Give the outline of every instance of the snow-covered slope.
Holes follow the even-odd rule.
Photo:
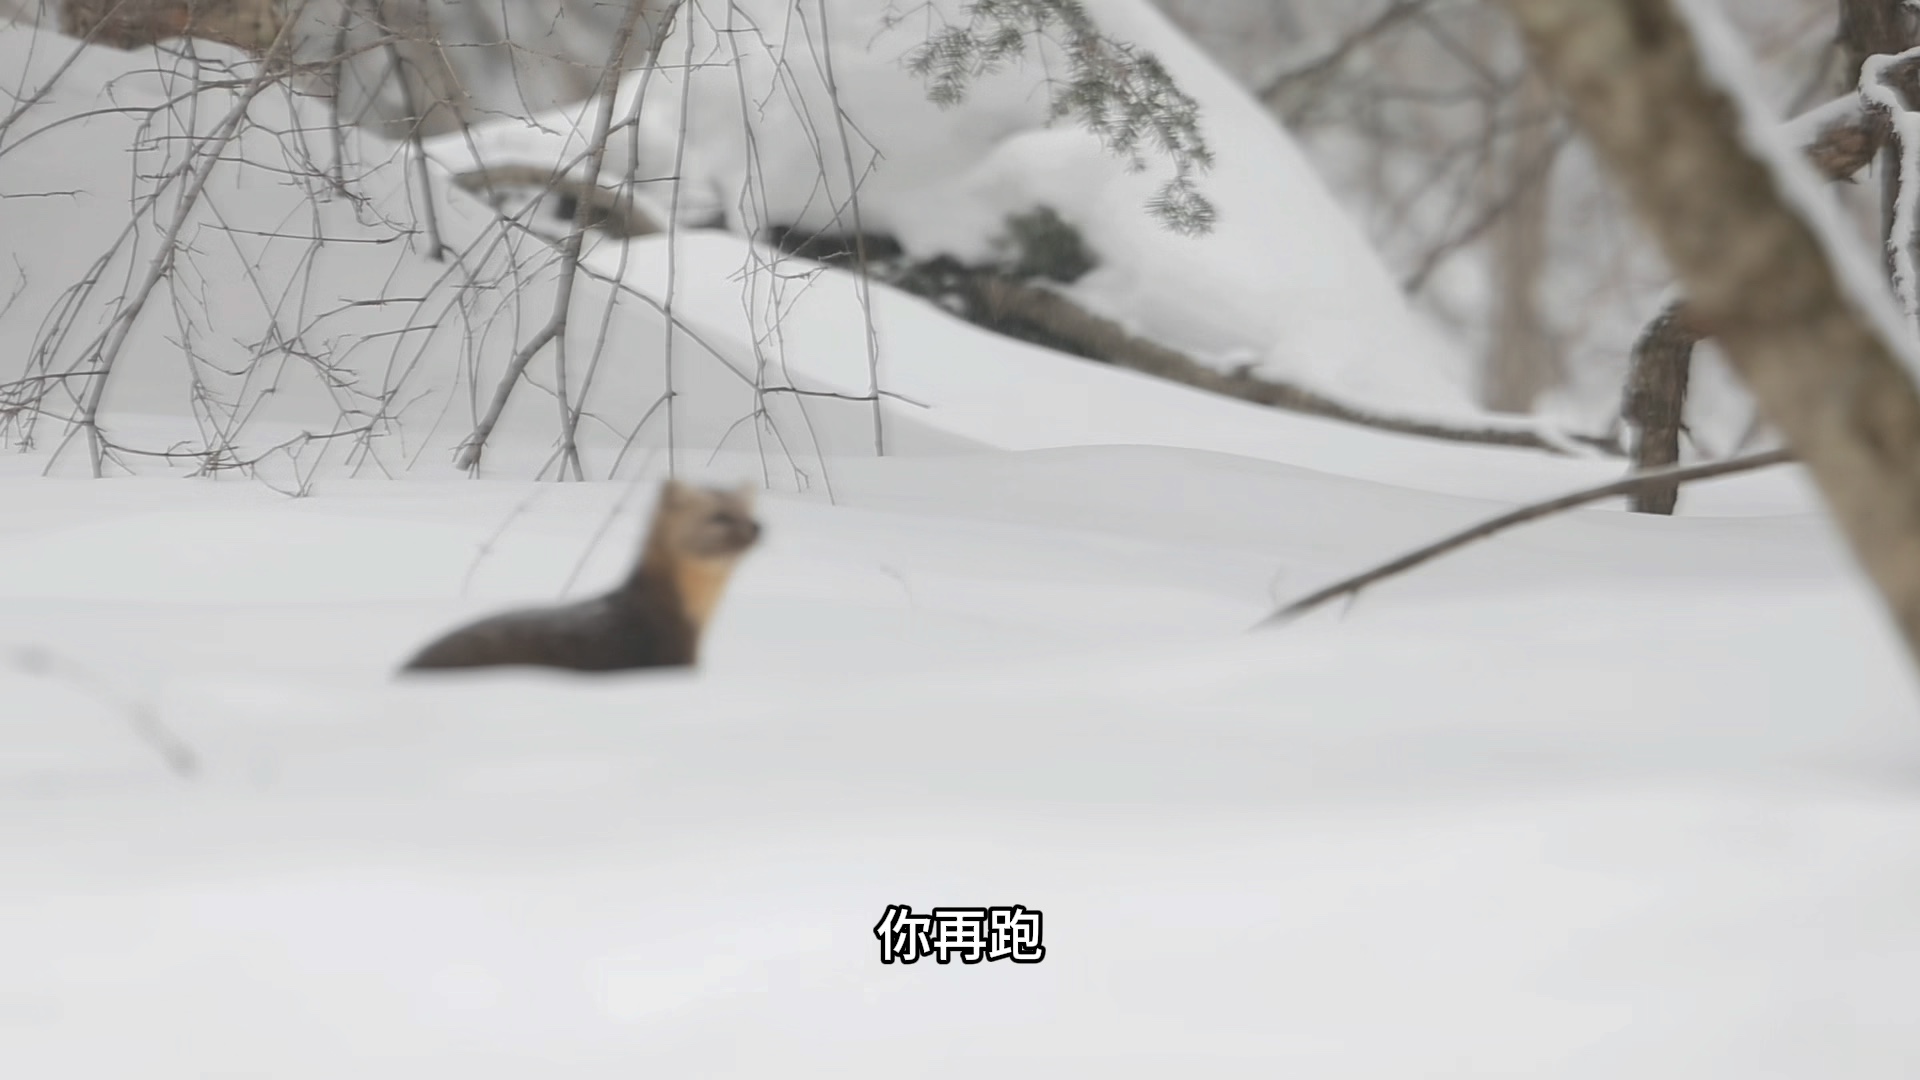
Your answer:
[[[285,142],[273,132],[325,123],[317,104],[272,90],[258,98],[226,158],[274,163],[273,169],[221,160],[177,233],[191,254],[178,262],[179,286],[159,286],[116,357],[100,415],[107,437],[129,448],[119,466],[144,469],[152,453],[232,448],[231,457],[261,456],[272,482],[290,490],[337,465],[380,474],[441,473],[484,413],[514,353],[551,314],[557,272],[551,248],[518,226],[505,227],[435,167],[428,174],[434,218],[421,217],[422,191],[403,151],[362,135],[344,161],[355,199],[334,192],[325,145]],[[1474,447],[1380,439],[1346,427],[1187,390],[988,335],[915,298],[877,287],[866,304],[852,280],[800,260],[781,260],[721,232],[591,246],[567,331],[569,395],[585,416],[578,434],[590,475],[629,474],[673,444],[685,458],[716,448],[763,447],[772,483],[803,488],[818,457],[873,452],[872,405],[819,394],[869,394],[868,321],[878,341],[883,439],[890,453],[1107,444],[1184,444],[1366,477],[1473,493],[1514,494],[1504,481],[1488,487],[1486,463],[1513,456]],[[210,132],[235,104],[234,91],[214,85],[182,99],[173,60],[88,49],[68,68],[69,47],[19,30],[0,32],[0,54],[45,92],[0,155],[0,232],[32,259],[0,277],[14,301],[0,312],[0,380],[49,391],[12,431],[57,448],[102,346],[173,219],[180,180],[153,180],[193,166],[181,128]],[[515,391],[485,460],[490,475],[551,475],[556,432],[552,349],[544,350]],[[1507,469],[1536,472],[1535,493],[1564,485],[1566,466],[1531,458]],[[71,443],[59,469],[85,471],[85,444]],[[674,305],[670,403],[665,305]],[[103,85],[113,86],[114,111],[92,108]],[[1580,477],[1603,476],[1611,464],[1575,465]],[[443,263],[428,255],[436,234],[452,255]]]
[[[158,286],[115,357],[100,415],[107,436],[130,448],[120,463],[138,468],[144,454],[230,448],[232,458],[259,456],[284,488],[337,463],[388,474],[443,469],[483,416],[514,354],[550,316],[558,274],[551,249],[519,225],[504,226],[432,166],[424,192],[403,150],[360,135],[341,164],[354,198],[338,195],[328,146],[274,134],[327,124],[319,104],[273,89],[260,96],[176,233],[192,254],[177,263],[178,286]],[[880,287],[866,303],[851,280],[801,260],[777,260],[732,236],[701,233],[590,248],[567,333],[569,396],[585,416],[577,433],[591,474],[631,469],[672,442],[680,452],[758,444],[780,460],[778,483],[797,487],[807,459],[872,452],[873,407],[818,392],[858,397],[872,391],[864,326],[876,325],[885,447],[891,452],[935,452],[967,447],[1181,442],[1398,481],[1410,455],[1377,456],[1348,429],[1157,383],[974,331],[926,303]],[[78,409],[91,371],[174,219],[177,196],[212,143],[180,136],[213,133],[239,100],[232,87],[213,85],[183,96],[183,61],[88,49],[68,68],[69,46],[16,29],[0,32],[0,54],[45,94],[21,119],[0,163],[0,232],[34,256],[31,273],[0,274],[14,299],[0,317],[0,379],[35,379],[36,439]],[[552,465],[556,425],[553,351],[546,349],[514,392],[486,459],[490,471],[525,476]],[[1422,442],[1429,473],[1472,487],[1485,451]],[[1392,320],[1340,316],[1316,300],[1329,333],[1371,333]],[[1113,212],[1162,244],[1228,243],[1238,225],[1203,243],[1164,234],[1117,204]],[[1372,259],[1351,240],[1327,234],[1328,258]],[[1292,272],[1260,266],[1248,281],[1283,280]],[[679,330],[669,341],[661,311],[671,303]],[[61,468],[84,468],[82,448],[71,446]],[[1322,260],[1312,276],[1336,280],[1339,264]],[[1420,362],[1408,347],[1368,354]],[[92,108],[106,84],[118,108]],[[1071,131],[1038,131],[1034,139],[1077,138]],[[1143,251],[1138,266],[1173,265]],[[431,258],[435,236],[451,257]]]
[[[683,177],[680,212],[695,221],[716,214],[748,234],[773,225],[852,232],[856,178],[860,225],[896,236],[913,255],[985,260],[1006,235],[1006,217],[1046,205],[1081,232],[1102,265],[1069,290],[1082,302],[1145,336],[1222,367],[1242,366],[1305,384],[1356,405],[1422,415],[1469,416],[1462,363],[1411,310],[1389,275],[1283,130],[1145,0],[1098,0],[1086,6],[1109,34],[1155,53],[1181,88],[1199,101],[1202,129],[1218,160],[1201,185],[1222,216],[1210,236],[1181,236],[1143,212],[1172,166],[1155,158],[1138,174],[1071,120],[1048,124],[1049,84],[1064,70],[1058,52],[1046,48],[972,83],[964,103],[945,110],[927,100],[927,85],[902,60],[960,10],[950,1],[916,6],[908,16],[887,0],[845,0],[795,6],[776,0],[744,0],[714,11],[695,3],[663,48],[667,69],[627,78],[619,100],[623,117],[640,101],[640,146],[616,145],[609,171],[646,177]],[[542,117],[538,128],[510,121],[435,140],[432,152],[458,169],[470,168],[476,152],[488,162],[577,162],[594,104]],[[657,207],[671,205],[672,183],[642,185]]]

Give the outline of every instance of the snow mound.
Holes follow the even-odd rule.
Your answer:
[[[963,103],[942,109],[903,60],[960,9],[954,2],[917,5],[909,18],[886,0],[839,0],[821,5],[745,0],[718,12],[693,4],[662,48],[663,68],[628,76],[619,91],[618,115],[639,114],[638,146],[619,145],[607,160],[610,173],[642,179],[638,191],[659,212],[677,203],[683,221],[721,220],[750,235],[774,225],[847,234],[859,226],[896,237],[911,256],[987,261],[1006,238],[1008,217],[1046,206],[1079,231],[1101,265],[1067,289],[1077,301],[1138,334],[1223,369],[1241,367],[1303,385],[1353,406],[1491,425],[1521,425],[1478,413],[1467,401],[1463,361],[1411,308],[1378,258],[1274,120],[1144,0],[1099,0],[1086,6],[1110,35],[1151,51],[1194,99],[1216,163],[1200,184],[1221,215],[1213,233],[1193,238],[1168,230],[1146,208],[1173,166],[1161,159],[1137,173],[1072,121],[1049,122],[1048,84],[1063,70],[1058,50],[1048,47],[972,82]],[[537,117],[537,126],[504,121],[431,141],[431,152],[458,171],[489,164],[579,162],[594,103]]]
[[[85,471],[85,438],[66,422],[84,416],[91,388],[105,380],[97,416],[112,468],[257,466],[282,488],[297,491],[330,467],[397,475],[417,468],[444,470],[487,413],[515,358],[553,314],[559,270],[543,221],[501,218],[458,185],[442,165],[365,133],[349,132],[337,157],[324,104],[274,85],[247,99],[251,67],[229,51],[195,45],[208,70],[175,53],[82,49],[42,30],[0,30],[0,56],[37,94],[0,146],[0,227],[14,241],[18,262],[0,270],[0,384],[11,383],[6,437],[14,444],[66,449],[57,467]],[[576,437],[588,475],[629,475],[671,453],[684,465],[715,449],[760,448],[768,482],[804,488],[825,458],[997,447],[1183,443],[1405,482],[1412,455],[1378,454],[1371,434],[1200,393],[977,331],[928,304],[884,287],[865,296],[852,276],[763,250],[736,237],[694,231],[628,243],[590,239],[564,339],[567,400],[579,416]],[[551,344],[532,356],[489,440],[484,467],[511,475],[556,474],[560,362]],[[1051,140],[1081,141],[1083,173],[1133,183],[1086,135],[1043,128],[1029,106],[1025,130],[1003,140],[981,168],[999,168]],[[1474,485],[1488,450],[1423,442],[1434,463],[1419,470],[1444,486]],[[1197,242],[1160,231],[1117,186],[1112,217],[1146,245],[1239,244],[1237,230]],[[877,210],[911,226],[925,193],[879,185]],[[514,154],[549,148],[554,134],[512,125],[492,130]],[[143,293],[145,274],[169,235],[179,241],[171,272]],[[968,111],[940,114],[910,78],[912,107],[967,131]],[[1006,101],[1015,71],[984,81],[975,102]],[[1317,323],[1329,333],[1365,333],[1383,321],[1356,317],[1345,331],[1329,308]],[[896,81],[871,87],[869,97],[907,77],[894,65],[870,63],[853,71]],[[1127,271],[1118,259],[1090,280],[1117,282]],[[1343,239],[1328,257],[1372,260]],[[223,124],[242,106],[247,118],[222,145]],[[205,184],[183,210],[180,199],[204,165]],[[1157,250],[1134,262],[1172,266]],[[928,229],[960,219],[927,213]]]

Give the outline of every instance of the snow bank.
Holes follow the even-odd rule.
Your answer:
[[[339,163],[329,141],[285,133],[329,129],[321,104],[274,88],[261,95],[182,224],[178,284],[160,284],[118,354],[100,415],[106,436],[128,447],[117,468],[148,469],[162,450],[190,468],[208,452],[262,460],[276,484],[293,491],[334,467],[388,474],[444,470],[486,410],[513,356],[550,317],[557,279],[552,250],[524,219],[503,223],[428,162],[425,189],[403,148],[354,132]],[[890,454],[1108,443],[1186,444],[1453,490],[1514,490],[1479,479],[1502,452],[1426,443],[1427,455],[1379,454],[1369,434],[1175,387],[972,330],[929,305],[882,287],[865,303],[849,277],[800,260],[777,260],[736,238],[699,232],[631,244],[591,243],[567,335],[569,398],[584,414],[578,435],[590,475],[630,475],[674,445],[684,464],[715,448],[760,447],[770,482],[802,487],[820,459],[874,451],[865,325],[878,327],[884,440]],[[232,85],[207,85],[185,95],[191,65],[166,53],[83,50],[69,69],[70,44],[23,29],[0,31],[0,57],[47,93],[18,120],[0,154],[0,228],[22,256],[0,282],[15,298],[0,315],[1,382],[25,377],[50,390],[32,427],[9,428],[10,440],[60,447],[125,297],[156,253],[172,219],[190,149],[238,103]],[[486,467],[504,475],[554,474],[556,360],[550,347],[535,357],[490,443]],[[1534,462],[1544,491],[1599,468]],[[1195,244],[1156,230],[1131,206],[1122,217],[1161,243]],[[84,445],[74,442],[58,467],[85,471]],[[1074,132],[1039,130],[1032,140],[1080,139]],[[1104,153],[1081,164],[1107,172],[1115,165]],[[671,304],[677,329],[670,342],[663,310]],[[431,257],[436,234],[450,257]],[[1370,259],[1344,245],[1335,256]],[[217,62],[233,55],[196,46]]]
[[[86,455],[66,421],[81,418],[102,366],[111,365],[98,416],[106,438],[123,448],[113,469],[150,467],[161,453],[183,463],[257,458],[280,485],[293,489],[331,468],[396,475],[421,464],[441,470],[483,418],[515,355],[552,317],[559,273],[553,247],[460,192],[437,167],[422,175],[403,148],[351,131],[337,156],[325,105],[275,86],[247,101],[252,66],[228,51],[195,46],[213,67],[170,53],[81,49],[52,34],[0,29],[0,63],[38,94],[0,142],[0,230],[16,257],[0,274],[0,379],[26,407],[1,434],[15,444],[69,448],[59,466],[84,470]],[[566,338],[567,401],[580,412],[578,437],[591,473],[632,472],[671,442],[679,454],[709,450],[743,434],[783,440],[796,459],[872,450],[870,410],[848,402],[767,392],[734,315],[718,326],[667,325],[662,301],[622,286],[616,273],[577,280]],[[553,474],[559,419],[556,351],[550,346],[533,359],[489,445],[486,466],[514,475]],[[170,235],[178,240],[172,269],[147,293],[141,285]],[[247,120],[224,146],[218,137],[229,116],[244,108]],[[111,345],[140,297],[147,298],[117,351]],[[204,185],[183,211],[179,207],[206,164]],[[904,414],[893,422],[910,439],[916,418]]]
[[[884,0],[839,0],[820,6],[751,0],[716,11],[694,3],[663,48],[665,70],[629,76],[620,91],[622,116],[641,100],[641,146],[612,153],[609,167],[645,178],[680,176],[681,211],[690,221],[722,216],[734,230],[753,232],[771,225],[852,232],[854,178],[862,226],[896,236],[913,256],[949,254],[972,262],[992,257],[1008,216],[1047,205],[1080,231],[1103,265],[1068,290],[1082,303],[1145,336],[1223,368],[1240,366],[1295,381],[1357,406],[1496,424],[1467,406],[1462,361],[1414,314],[1360,232],[1325,190],[1293,143],[1265,112],[1143,0],[1100,0],[1087,6],[1109,33],[1157,54],[1178,84],[1200,102],[1202,127],[1218,161],[1201,186],[1222,214],[1217,230],[1198,239],[1170,232],[1144,210],[1171,167],[1161,160],[1137,174],[1071,121],[1048,125],[1047,81],[1063,69],[1051,48],[973,83],[963,104],[941,110],[902,61],[958,8],[950,2],[918,6],[906,17]],[[456,168],[471,168],[474,152],[491,162],[576,160],[590,125],[564,110],[541,118],[538,130],[510,121],[435,140],[433,152]],[[653,182],[641,188],[658,208],[675,198],[671,182]]]
[[[328,128],[319,103],[274,89],[262,95],[181,228],[180,285],[159,287],[120,352],[100,414],[106,435],[129,447],[118,468],[197,467],[195,454],[230,446],[234,457],[258,456],[272,483],[291,491],[338,470],[389,475],[450,473],[453,450],[471,434],[516,352],[551,315],[556,279],[553,251],[524,220],[503,224],[429,162],[433,221],[451,256],[435,262],[418,177],[403,149],[357,133],[344,160],[352,197],[330,186],[330,144],[276,133]],[[865,304],[852,278],[801,260],[781,260],[723,233],[696,231],[629,244],[590,244],[567,338],[570,399],[583,407],[580,441],[589,475],[627,475],[662,462],[670,440],[683,466],[716,449],[758,448],[767,482],[798,489],[822,474],[818,461],[874,451],[865,327],[874,324],[880,353],[882,427],[889,454],[1113,444],[1187,445],[1418,487],[1502,496],[1553,491],[1611,471],[1607,464],[1391,437],[1208,395],[981,332],[914,298],[880,287]],[[63,39],[0,30],[0,58],[46,91],[0,148],[0,228],[21,260],[0,281],[14,299],[0,314],[0,382],[40,378],[55,388],[32,426],[6,429],[10,442],[67,448],[57,469],[86,472],[84,442],[62,443],[99,346],[129,289],[159,247],[180,184],[154,180],[183,165],[188,121],[203,133],[236,104],[232,87],[206,86],[166,107],[185,85],[184,63],[165,54],[83,50],[69,69]],[[553,475],[556,416],[551,348],[535,357],[490,443],[489,475]],[[669,341],[662,310],[671,303],[678,330]],[[675,397],[663,405],[670,347]],[[180,453],[162,462],[132,451]]]

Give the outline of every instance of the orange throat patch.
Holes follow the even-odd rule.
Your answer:
[[[738,556],[710,559],[680,558],[673,564],[673,578],[685,612],[697,632],[704,629],[716,608],[727,583],[738,561]]]

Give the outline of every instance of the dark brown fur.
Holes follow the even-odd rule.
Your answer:
[[[762,529],[752,516],[749,493],[690,488],[670,480],[662,491],[640,561],[624,582],[607,594],[572,604],[507,612],[474,622],[431,643],[404,666],[403,671],[510,665],[542,666],[582,671],[604,671],[695,665],[703,630],[739,557],[756,542]]]

